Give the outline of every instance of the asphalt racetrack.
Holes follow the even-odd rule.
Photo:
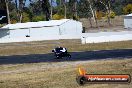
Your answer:
[[[53,53],[43,54],[36,54],[24,55],[20,55],[4,56],[0,56],[0,65],[5,64],[16,64],[31,63],[49,62],[63,62],[68,61],[66,62],[81,61],[95,60],[108,59],[119,59],[132,58],[132,49],[118,49],[114,50],[107,50],[93,51],[77,52],[70,52],[70,53],[72,57],[73,58],[68,59],[68,58],[59,59],[55,59],[55,57]]]

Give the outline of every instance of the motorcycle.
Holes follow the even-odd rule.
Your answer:
[[[52,52],[54,52],[55,57],[58,59],[63,59],[61,58],[65,57],[71,58],[71,55],[67,52],[55,52],[53,49]]]

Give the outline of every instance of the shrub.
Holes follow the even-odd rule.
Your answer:
[[[63,15],[55,14],[53,16],[53,20],[59,20],[64,18],[64,16]]]
[[[103,13],[100,11],[96,11],[96,17],[99,21],[103,16]]]
[[[110,12],[109,16],[107,12],[104,18],[107,19],[108,17],[108,15],[111,19],[115,18],[116,15],[115,12],[111,11]]]
[[[43,15],[39,15],[41,16],[34,16],[32,20],[34,21],[32,22],[42,21],[46,20],[45,19]]]
[[[110,18],[115,18],[116,15],[115,12],[112,11],[110,14]]]
[[[132,13],[132,4],[127,4],[129,5],[126,5],[123,9],[124,14],[128,14]]]
[[[17,20],[13,19],[11,21],[12,24],[17,23]]]
[[[23,15],[22,23],[23,22],[29,22],[30,21],[29,14],[28,14],[24,12]]]

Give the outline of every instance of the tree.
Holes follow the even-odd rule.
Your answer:
[[[103,4],[104,4],[107,11],[107,15],[109,27],[110,25],[110,13],[111,9],[110,0],[106,1],[108,2],[104,1],[105,2],[99,1]]]
[[[62,5],[62,0],[56,0],[57,5],[60,6]]]
[[[108,21],[109,27],[111,23],[110,20],[111,8],[111,4],[115,2],[115,0],[97,0],[95,1],[97,5],[97,2],[99,5],[99,3],[105,6],[103,7],[106,9],[106,13]]]
[[[32,1],[29,6],[30,7],[28,7],[30,11],[33,15],[34,17],[34,15],[38,15],[42,14],[43,11],[42,6],[42,2],[39,0],[35,1],[34,2]]]
[[[73,16],[77,17],[77,0],[69,0],[69,10],[72,15]]]
[[[8,0],[5,0],[6,8],[7,14],[8,24],[10,24],[10,16],[8,4]]]
[[[22,22],[23,14],[23,9],[25,5],[26,0],[19,0],[19,22],[21,23]]]
[[[50,19],[50,13],[49,8],[50,4],[49,6],[49,1],[47,0],[42,0],[42,7],[44,14],[45,12],[46,17],[46,21],[49,21]]]
[[[23,9],[25,5],[26,0],[15,0],[15,4],[17,15],[17,17],[20,19],[18,19],[20,23],[22,22],[23,14]]]
[[[67,4],[68,0],[56,0],[56,2],[58,6],[58,11],[59,15],[65,14],[64,15],[65,20],[67,17]]]
[[[67,16],[67,8],[66,3],[67,1],[66,0],[62,0],[62,1],[64,8],[64,17],[66,20]]]
[[[51,0],[50,5],[51,9],[50,7],[50,19],[52,19],[53,11],[53,5],[52,7],[53,0]]]
[[[87,0],[89,3],[89,7],[91,12],[94,19],[94,21],[96,25],[97,28],[98,26],[98,24],[97,19],[95,14],[97,13],[95,13],[96,9],[95,11],[94,1]]]
[[[78,4],[78,13],[79,17],[84,18],[88,18],[89,22],[90,22],[90,26],[93,27],[91,17],[92,19],[92,14],[90,10],[89,3],[87,0],[80,0],[80,2]]]

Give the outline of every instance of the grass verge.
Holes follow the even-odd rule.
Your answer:
[[[117,49],[125,49],[132,48],[132,41],[126,41],[116,42],[102,43],[88,44],[82,45],[80,40],[59,40],[54,41],[48,41],[34,42],[18,43],[2,44],[0,44],[0,56],[7,55],[16,55],[31,54],[38,54],[51,53],[51,50],[55,48],[55,46],[62,46],[67,48],[68,50],[68,51],[72,52],[77,51],[85,51],[98,50],[102,50]]]
[[[114,60],[103,60],[90,62],[88,61],[84,63],[81,62],[76,64],[76,62],[70,62],[68,63],[72,63],[71,65],[67,65],[63,67],[60,66],[60,63],[45,63],[27,64],[9,65],[2,65],[0,69],[0,76],[1,74],[0,83],[0,88],[131,88],[132,84],[132,83],[128,84],[89,84],[82,86],[80,86],[77,84],[75,79],[77,74],[77,70],[78,66],[83,66],[86,70],[88,74],[128,74],[132,75],[132,59],[116,59]],[[61,64],[66,64],[67,62],[61,62]],[[54,65],[58,65],[59,66],[54,66]],[[50,67],[48,66],[51,65]]]

